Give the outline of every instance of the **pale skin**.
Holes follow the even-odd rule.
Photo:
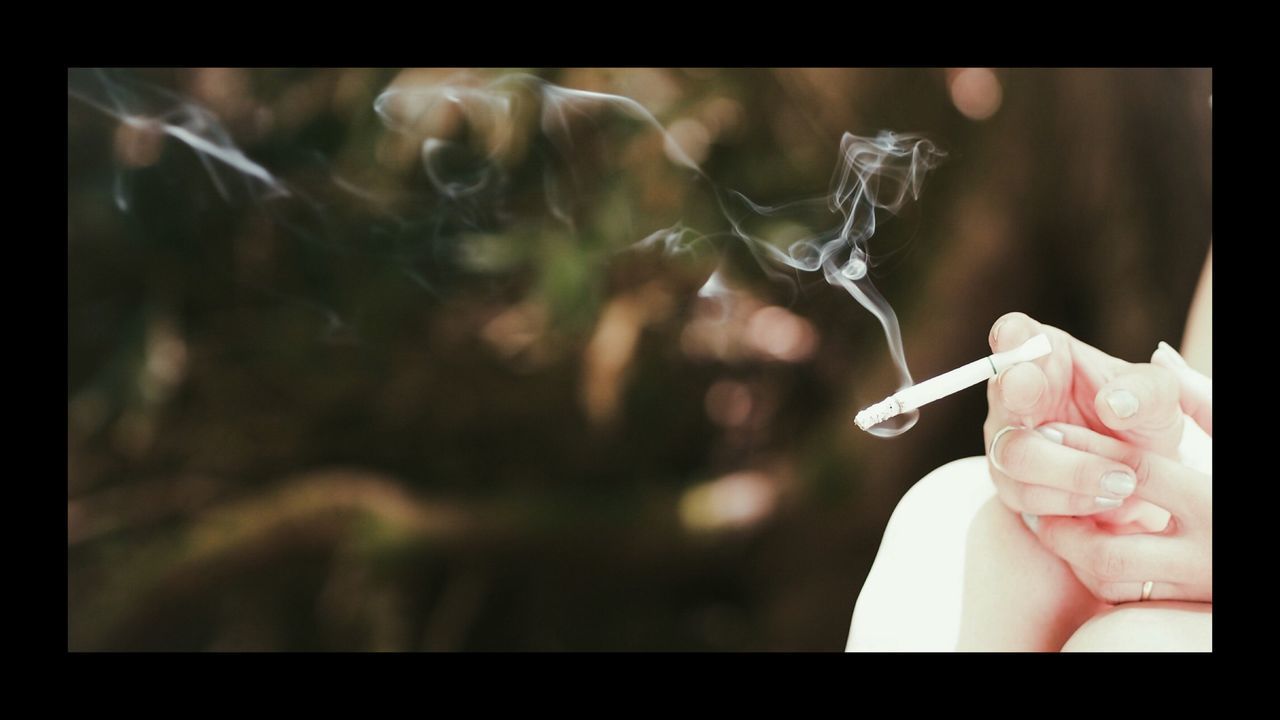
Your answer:
[[[848,650],[1057,650],[1210,650],[1212,614],[1211,481],[1206,464],[1188,454],[1195,441],[1211,447],[1212,409],[1210,382],[1211,256],[1206,264],[1188,322],[1182,356],[1166,346],[1156,350],[1149,363],[1125,363],[1018,312],[1002,317],[991,327],[992,351],[1009,350],[1039,331],[1049,335],[1055,351],[1043,360],[1011,367],[988,385],[989,413],[983,428],[988,455],[954,462],[923,478],[898,505],[856,606],[848,643]],[[1146,581],[1151,581],[1150,600],[1139,600]]]

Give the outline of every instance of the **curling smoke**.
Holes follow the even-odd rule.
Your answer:
[[[779,267],[821,274],[829,284],[844,289],[880,322],[902,387],[912,385],[896,313],[870,280],[872,257],[868,242],[877,230],[878,213],[895,213],[920,196],[927,172],[938,165],[945,154],[925,137],[884,131],[872,138],[845,133],[827,197],[770,207],[755,203],[746,196],[715,183],[644,106],[631,98],[562,87],[529,75],[509,75],[481,87],[452,82],[425,87],[389,88],[379,96],[374,106],[390,130],[425,133],[422,146],[425,173],[437,190],[451,201],[462,201],[487,189],[498,189],[514,169],[513,148],[538,144],[526,135],[537,135],[552,152],[543,156],[545,203],[553,216],[574,230],[593,193],[591,179],[580,174],[575,156],[596,151],[595,137],[606,112],[637,121],[660,133],[668,159],[710,188],[734,238],[742,242],[770,278],[792,281]],[[688,252],[716,237],[696,232],[680,221],[655,228],[634,228],[632,246],[658,247],[668,254]],[[731,293],[719,266],[697,294],[703,297],[725,300]],[[879,436],[897,435],[913,426],[919,415],[912,411],[872,431]],[[781,235],[770,231],[780,224],[805,230]],[[459,141],[458,120],[465,120],[472,134]],[[453,176],[445,172],[448,157],[460,158]]]
[[[471,232],[522,226],[532,204],[514,196],[528,174],[540,173],[541,211],[575,237],[618,249],[657,248],[668,254],[696,253],[705,248],[715,251],[722,238],[742,243],[769,277],[795,286],[795,279],[783,269],[820,274],[830,284],[842,288],[879,320],[902,387],[912,384],[895,312],[870,280],[874,257],[869,247],[880,213],[894,213],[920,196],[926,175],[945,155],[923,136],[883,132],[871,138],[845,133],[827,196],[767,207],[713,181],[644,105],[629,97],[562,87],[528,74],[513,74],[483,84],[465,77],[429,85],[391,85],[376,98],[372,108],[389,131],[418,143],[422,170],[438,201],[428,213],[437,240],[445,239],[455,226]],[[153,86],[126,82],[99,70],[70,70],[68,94],[136,129],[168,135],[193,150],[221,195],[228,199],[231,176],[241,178],[255,199],[290,197],[301,200],[319,216],[318,206],[240,150],[214,114],[188,100]],[[627,172],[610,175],[599,159],[613,152],[623,167],[632,160],[608,119],[658,132],[661,151],[680,175],[708,190],[728,230],[709,234],[693,229],[684,215],[663,219],[660,202],[611,213],[608,227],[599,226],[601,200],[609,183],[630,183]],[[697,294],[728,303],[734,294],[722,261]],[[898,417],[896,426],[875,428],[876,435],[896,435],[914,425],[916,413]],[[129,199],[118,182],[117,202],[126,209]],[[350,183],[334,177],[334,184],[351,193]],[[396,216],[397,226],[413,227]]]
[[[251,193],[261,197],[291,196],[290,190],[266,168],[250,159],[238,148],[225,128],[212,112],[188,100],[155,86],[132,83],[112,76],[102,69],[69,69],[68,74],[68,95],[77,99],[116,119],[126,126],[144,132],[161,133],[181,142],[195,152],[217,190],[224,199],[230,199],[228,170],[245,180]],[[119,177],[116,182],[115,201],[122,210],[128,210],[129,198]]]

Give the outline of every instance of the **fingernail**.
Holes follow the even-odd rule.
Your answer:
[[[1046,426],[1036,427],[1036,431],[1049,440],[1057,444],[1063,444],[1064,440],[1064,434],[1060,431],[1054,428]]]
[[[1099,497],[1095,497],[1095,504],[1099,507],[1107,509],[1113,509],[1119,507],[1123,504],[1122,500],[1118,499]]]
[[[1136,479],[1132,476],[1124,472],[1116,471],[1105,474],[1102,479],[1102,487],[1108,492],[1119,497],[1124,498],[1132,495],[1136,487]]]
[[[1183,357],[1171,346],[1163,341],[1158,342],[1158,349],[1165,350],[1170,359],[1174,361],[1179,367],[1188,367],[1188,365]]]
[[[1008,318],[1002,318],[992,329],[990,338],[992,349],[999,347],[999,334],[1003,325],[1007,323]]]
[[[1037,533],[1039,520],[1038,516],[1027,513],[1020,513],[1023,521],[1033,533]]]
[[[1122,419],[1131,417],[1138,411],[1139,403],[1138,399],[1132,392],[1125,390],[1115,390],[1108,394],[1106,398],[1106,402],[1117,416]]]

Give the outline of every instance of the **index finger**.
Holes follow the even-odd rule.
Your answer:
[[[1123,463],[1134,470],[1136,485],[1134,495],[1165,509],[1179,517],[1185,517],[1194,510],[1197,500],[1211,491],[1211,477],[1157,453],[1145,450],[1108,436],[1102,435],[1086,428],[1063,423],[1054,423],[1048,426],[1062,433],[1064,445]]]

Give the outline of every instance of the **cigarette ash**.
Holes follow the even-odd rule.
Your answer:
[[[863,431],[867,430],[900,414],[903,410],[896,398],[890,397],[859,412],[855,418],[855,422]]]

